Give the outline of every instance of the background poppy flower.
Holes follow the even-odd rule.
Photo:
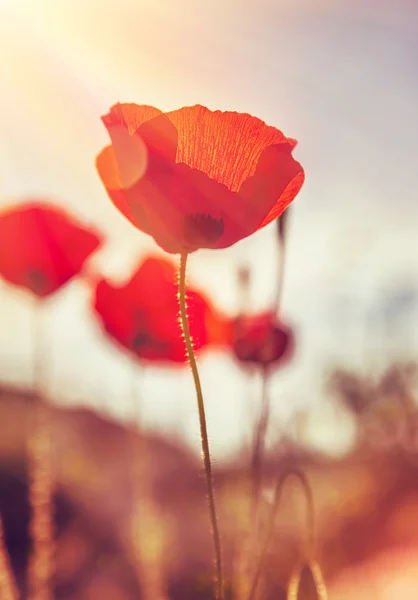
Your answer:
[[[102,240],[97,233],[81,225],[61,209],[42,203],[33,202],[28,204],[7,209],[0,216],[0,274],[11,283],[27,289],[42,298],[54,293],[81,271],[84,263],[100,244]]]
[[[102,119],[113,142],[98,155],[96,163],[99,174],[113,203],[135,226],[153,237],[164,250],[173,253],[186,253],[202,248],[225,248],[248,236],[278,217],[298,193],[304,181],[304,169],[291,155],[297,141],[285,137],[282,132],[247,114],[213,111],[199,105],[164,113],[153,107],[130,104],[116,104]]]
[[[124,347],[142,359],[182,363],[186,361],[185,345],[181,335],[181,328],[178,318],[178,303],[175,265],[168,261],[153,257],[145,260],[129,281],[124,286],[114,286],[104,279],[100,280],[95,288],[94,308],[108,334]],[[201,294],[194,290],[189,290],[187,294],[191,333],[196,351],[211,344],[223,344],[227,339],[229,327],[227,320],[219,314]]]
[[[232,339],[231,343],[234,354],[239,361],[244,363],[251,364],[263,367],[269,367],[286,362],[292,357],[294,350],[294,335],[290,328],[286,326],[276,317],[275,313],[269,311],[258,315],[241,315],[234,320],[232,331]]]

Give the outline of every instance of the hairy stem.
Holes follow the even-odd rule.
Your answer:
[[[300,482],[304,490],[307,502],[307,524],[306,559],[308,563],[312,563],[315,550],[315,517],[312,491],[306,475],[301,471],[297,469],[290,469],[279,477],[276,486],[273,504],[267,526],[267,533],[255,574],[248,599],[253,600],[257,587],[265,562],[268,550],[274,530],[276,516],[283,488],[286,481],[292,476],[297,478]]]
[[[211,461],[204,403],[201,384],[191,338],[187,314],[186,293],[186,275],[187,253],[182,253],[180,261],[179,284],[179,294],[180,318],[185,341],[187,354],[192,372],[196,391],[200,428],[203,460],[206,479],[211,525],[215,552],[216,570],[216,598],[219,600],[224,600],[224,590],[221,546],[217,514],[216,510]]]

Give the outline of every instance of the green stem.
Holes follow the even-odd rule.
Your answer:
[[[182,253],[180,258],[179,289],[180,318],[186,346],[187,354],[193,376],[196,392],[198,408],[200,427],[202,451],[206,480],[213,539],[215,551],[216,569],[217,578],[216,583],[216,598],[219,600],[224,600],[224,590],[222,560],[220,537],[216,510],[211,461],[204,403],[201,385],[195,356],[191,339],[187,314],[186,295],[186,273],[187,253]]]
[[[253,600],[259,580],[266,558],[268,550],[274,530],[275,521],[279,503],[284,485],[288,478],[292,476],[296,477],[300,482],[304,490],[307,502],[307,531],[306,554],[307,563],[313,560],[315,549],[315,517],[312,491],[308,480],[305,474],[301,471],[297,469],[289,469],[279,477],[276,486],[274,500],[268,524],[266,537],[259,560],[249,595],[248,600]]]

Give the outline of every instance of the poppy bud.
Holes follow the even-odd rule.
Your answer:
[[[293,352],[294,346],[294,337],[292,331],[278,320],[276,316],[269,312],[253,316],[241,315],[235,319],[233,328],[232,345],[232,350],[236,357],[240,362],[265,367],[284,362],[289,359]]]

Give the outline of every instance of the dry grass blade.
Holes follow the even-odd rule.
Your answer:
[[[293,573],[289,582],[287,596],[287,600],[299,600],[299,591],[303,572],[306,567],[308,568],[312,576],[313,583],[314,583],[317,600],[328,600],[328,596],[324,580],[320,566],[318,562],[314,560],[312,560],[301,566]]]
[[[290,469],[283,474],[279,478],[276,486],[273,504],[268,522],[267,532],[265,541],[255,573],[248,600],[254,599],[258,584],[265,562],[268,550],[274,530],[275,522],[278,508],[283,488],[286,481],[291,477],[297,478],[301,483],[304,490],[307,502],[307,531],[306,554],[309,559],[314,556],[315,547],[315,523],[313,499],[311,487],[306,476],[303,472],[296,469]]]

